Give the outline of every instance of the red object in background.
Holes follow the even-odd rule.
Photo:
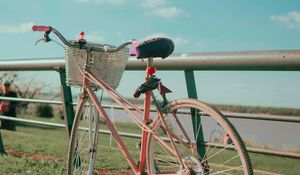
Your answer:
[[[148,67],[146,71],[147,75],[152,75],[156,72],[156,68],[154,67]]]
[[[8,104],[4,103],[1,103],[0,106],[0,110],[3,112],[8,112],[9,111]]]

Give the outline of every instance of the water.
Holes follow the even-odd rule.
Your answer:
[[[230,120],[236,128],[242,137],[244,139],[256,145],[263,146],[267,146],[275,150],[284,151],[295,151],[300,150],[300,123],[283,122],[267,121],[258,120],[236,119],[230,119]],[[114,120],[124,122],[133,122],[129,116],[123,111],[114,109]],[[111,110],[109,108],[106,113],[111,114]]]
[[[282,122],[268,121],[256,120],[234,119],[229,119],[234,125],[240,134],[244,139],[250,140],[255,143],[261,145],[266,145],[277,150],[291,151],[296,150],[300,150],[300,123]]]

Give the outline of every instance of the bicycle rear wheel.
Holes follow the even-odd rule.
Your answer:
[[[242,140],[238,133],[231,123],[215,108],[198,100],[192,99],[181,99],[170,103],[162,114],[162,118],[158,116],[153,123],[155,132],[149,135],[148,139],[147,158],[148,174],[183,174],[195,175],[208,174],[239,174],[252,175],[253,172],[249,156]]]
[[[93,174],[94,163],[95,163],[99,131],[98,133],[99,127],[99,114],[96,110],[92,102],[85,99],[83,99],[82,104],[78,106],[76,115],[73,124],[73,126],[69,142],[68,156],[67,175],[84,175],[89,174],[87,175]]]

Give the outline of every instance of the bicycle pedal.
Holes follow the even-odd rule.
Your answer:
[[[138,87],[134,94],[134,97],[137,98],[142,94],[147,92],[148,91],[156,89],[160,82],[160,79],[155,77],[156,76],[152,76],[149,80],[142,84]]]

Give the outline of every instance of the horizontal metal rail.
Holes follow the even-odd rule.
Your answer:
[[[284,157],[300,159],[300,155],[299,153],[295,153],[287,152],[277,151],[265,149],[257,148],[247,147],[247,151],[252,153],[256,153],[268,155]],[[226,146],[222,144],[212,143],[205,143],[206,146],[212,146],[218,148],[234,149],[234,146],[230,146],[226,145]]]
[[[300,159],[300,154],[296,153],[286,152],[269,150],[265,149],[255,148],[247,147],[247,150],[252,153],[256,153],[268,155],[283,157]],[[0,115],[0,119],[15,121],[19,122],[45,126],[61,128],[65,128],[67,126],[64,124],[55,123],[49,122],[45,122],[33,120],[24,119],[11,117],[4,116]],[[118,132],[119,135],[124,137],[140,139],[141,138],[141,134],[130,133],[122,132]],[[206,146],[213,146],[217,148],[224,148],[224,145],[220,144],[210,143],[206,143]],[[99,130],[100,133],[110,135],[111,133],[111,131],[107,130]]]
[[[39,59],[28,59],[8,60],[1,60],[0,63],[0,71],[33,71],[52,70],[56,70],[63,69],[65,66],[65,62],[64,58],[41,58]]]
[[[180,53],[171,55],[170,57],[164,60],[158,58],[154,61],[154,65],[161,70],[219,70],[223,71],[227,70],[234,71],[258,71],[262,70],[267,71],[300,71],[300,50],[289,50],[285,51],[254,51],[232,52],[218,52],[196,53]],[[0,61],[0,71],[16,71],[33,70],[31,71],[40,70],[54,70],[63,69],[65,66],[65,59],[61,57],[62,58],[48,58],[30,59],[8,60]],[[146,66],[146,63],[139,60],[129,60],[126,66],[126,70],[144,70]]]
[[[262,70],[267,71],[300,71],[300,50],[295,50],[293,51],[256,51],[234,52],[200,53],[187,53],[175,54],[168,58],[164,60],[158,59],[154,61],[154,66],[161,70],[200,70],[241,71],[258,71]],[[145,66],[145,63],[138,61],[132,61],[128,63],[126,69],[129,70],[143,70]]]
[[[62,101],[49,100],[35,99],[22,98],[18,98],[8,97],[0,96],[0,100],[6,100],[10,101],[23,102],[36,103],[51,104],[57,105],[61,105],[63,104]]]
[[[231,112],[225,112],[221,111],[222,113],[223,114],[228,118],[244,119],[259,120],[274,121],[287,122],[300,123],[300,116],[292,116],[278,115],[260,114],[243,113]],[[103,105],[104,108],[111,108],[118,109],[122,110],[123,108],[121,106],[109,105]],[[153,108],[149,111],[153,112],[157,111]],[[139,109],[143,110],[143,107],[139,107]],[[129,107],[129,109],[134,110],[136,109],[134,109]]]
[[[242,113],[225,112],[221,112],[228,118],[246,119],[257,120],[275,121],[283,122],[287,122],[300,123],[300,116],[291,116],[279,115],[261,114]]]
[[[0,119],[2,119],[7,120],[20,122],[25,123],[34,124],[46,126],[55,127],[61,128],[65,128],[66,126],[65,124],[53,123],[40,121],[34,120],[25,119],[21,118],[12,117],[0,115]]]
[[[244,119],[259,120],[274,121],[287,122],[300,123],[300,116],[291,116],[279,115],[259,114],[244,113],[226,112],[221,112],[228,118]],[[62,105],[63,103],[62,101],[48,100],[32,99],[22,98],[2,97],[0,95],[0,100],[5,100],[23,102],[36,103],[51,104],[58,105]],[[102,105],[103,108],[112,108],[122,110],[124,109],[120,106],[114,105]],[[157,111],[153,108],[150,110],[153,112]],[[141,110],[143,110],[143,107],[137,107]],[[130,110],[134,110],[136,109],[132,108],[129,107]],[[78,104],[74,103],[73,103],[74,106]]]

